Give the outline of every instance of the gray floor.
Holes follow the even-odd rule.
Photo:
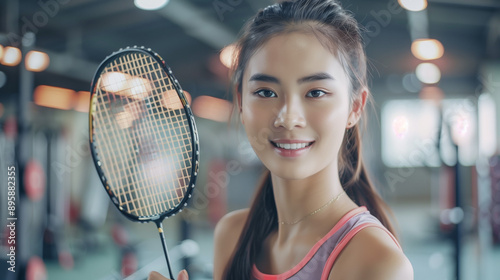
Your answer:
[[[401,241],[404,249],[414,268],[415,274],[415,279],[436,280],[454,280],[453,246],[452,242],[439,234],[435,220],[432,216],[427,205],[419,203],[407,203],[392,206],[399,223]],[[97,237],[101,246],[94,250],[90,250],[76,260],[74,268],[70,270],[64,270],[55,262],[48,262],[47,266],[49,278],[54,280],[65,279],[121,279],[119,275],[119,259],[120,251],[111,241],[107,230],[103,230]],[[488,245],[480,246],[477,238],[470,233],[465,241],[461,267],[462,279],[471,280],[497,280],[500,273],[500,246],[494,247]],[[144,274],[138,274],[137,279],[144,279],[149,270],[159,270],[166,275],[165,264],[157,232],[152,224],[130,224],[132,239],[138,241],[135,246],[138,250],[139,266],[144,268]],[[192,238],[199,245],[199,251],[189,268],[192,272],[190,279],[210,279],[213,247],[212,242],[212,230],[208,225],[193,230]],[[178,222],[174,219],[166,220],[165,225],[172,260],[178,258],[182,253],[183,249],[175,246],[177,236],[175,232]],[[182,265],[174,260],[173,265],[175,272],[180,269]]]

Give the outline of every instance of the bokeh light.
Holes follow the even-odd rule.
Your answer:
[[[427,0],[398,0],[399,4],[405,9],[409,10],[410,11],[420,11],[424,10],[427,6]]]
[[[430,60],[437,59],[443,56],[444,52],[444,48],[440,41],[433,39],[419,39],[412,42],[411,50],[414,56],[419,59],[424,60]]]
[[[435,84],[439,82],[441,78],[441,73],[439,69],[435,64],[431,63],[422,63],[417,66],[416,71],[416,75],[417,77],[422,83],[427,84]]]

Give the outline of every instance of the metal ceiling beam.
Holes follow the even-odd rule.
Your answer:
[[[98,63],[91,62],[87,60],[75,57],[74,55],[67,53],[58,53],[46,50],[40,50],[45,52],[49,55],[50,59],[50,64],[46,71],[63,76],[80,80],[85,81],[91,81],[92,78],[99,65]]]
[[[447,4],[458,6],[478,7],[487,8],[500,8],[500,2],[496,0],[429,0],[430,3]]]
[[[64,76],[84,81],[90,81],[99,64],[94,62],[79,58],[70,53],[61,53],[50,51],[51,50],[39,49],[37,47],[37,50],[47,53],[50,59],[50,63],[48,68],[45,71]],[[3,33],[0,33],[0,44],[4,44],[8,45],[9,41],[7,35]]]
[[[157,12],[162,16],[179,25],[184,29],[186,33],[214,48],[219,49],[235,41],[236,35],[215,18],[210,16],[205,12],[195,6],[184,1],[171,1],[168,6]],[[68,53],[59,53],[47,50],[41,50],[48,54],[51,60],[49,67],[46,71],[60,75],[85,81],[90,81],[94,73],[98,66],[98,64],[84,59],[78,58]],[[8,37],[4,34],[0,34],[0,42],[8,43]]]
[[[185,32],[212,47],[215,49],[220,49],[236,40],[236,35],[215,18],[208,15],[207,13],[186,1],[172,1],[164,8],[158,11],[158,13],[173,22],[184,28]]]
[[[76,24],[81,25],[84,23],[90,23],[96,20],[104,18],[110,19],[114,16],[134,9],[135,7],[128,2],[122,1],[104,1],[88,4],[84,2],[81,6],[72,6],[71,9],[65,6],[65,12],[58,16],[57,21],[59,28],[68,28],[68,26],[73,26]]]
[[[236,39],[236,35],[220,23],[215,19],[208,16],[197,8],[183,1],[172,1],[166,8],[158,12],[158,13],[184,28],[186,33],[198,39],[216,49],[220,49],[226,45],[231,43]],[[40,50],[47,53],[51,60],[50,64],[46,71],[56,74],[84,81],[90,81],[99,64],[84,59],[78,58],[68,53],[59,53],[47,50]],[[8,39],[5,34],[0,34],[0,41]]]

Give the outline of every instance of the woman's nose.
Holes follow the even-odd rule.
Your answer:
[[[296,104],[289,102],[282,106],[277,114],[274,124],[276,128],[282,127],[288,130],[291,130],[297,127],[305,127],[306,123],[301,106],[298,104]]]

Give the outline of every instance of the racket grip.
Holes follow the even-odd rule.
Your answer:
[[[158,229],[164,253],[166,259],[167,265],[169,272],[169,276],[171,280],[175,280],[174,276],[173,275],[169,259],[168,251],[167,247],[163,230],[162,222],[160,221],[156,221],[156,225]]]

